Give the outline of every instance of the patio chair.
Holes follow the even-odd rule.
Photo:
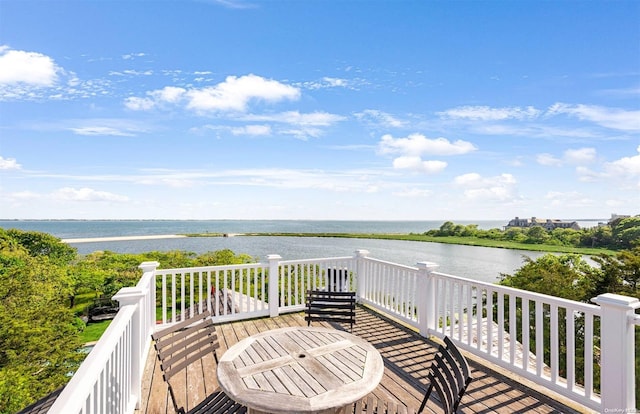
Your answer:
[[[308,326],[314,321],[342,322],[350,324],[350,330],[352,331],[355,320],[355,292],[342,292],[314,290],[307,291],[305,316]]]
[[[183,371],[191,364],[200,360],[207,355],[212,355],[217,365],[218,361],[216,350],[219,346],[217,334],[211,318],[210,312],[206,311],[151,335],[155,343],[155,347],[165,382],[167,382],[169,391],[176,413],[183,414],[246,413],[246,408],[228,397],[224,392],[218,389],[189,411],[179,404],[174,387],[173,382],[175,375]]]
[[[459,351],[450,338],[445,336],[444,339],[445,345],[440,346],[437,354],[435,355],[428,378],[430,383],[418,413],[422,412],[428,400],[431,393],[434,388],[438,394],[441,403],[446,414],[451,414],[456,412],[463,396],[471,380],[469,367],[465,358]]]
[[[463,396],[471,380],[469,367],[465,357],[460,352],[450,338],[444,337],[445,345],[440,345],[432,363],[428,377],[430,383],[420,407],[417,413],[422,413],[433,389],[437,392],[445,414],[451,414],[456,412]],[[414,409],[376,399],[372,394],[366,398],[355,403],[353,414],[365,413],[370,414],[411,414],[415,413]]]

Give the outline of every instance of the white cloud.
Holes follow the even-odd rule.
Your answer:
[[[323,112],[301,113],[297,111],[288,111],[283,113],[256,115],[251,114],[242,116],[237,119],[253,122],[273,122],[287,125],[290,128],[282,128],[275,131],[275,133],[285,135],[291,135],[299,139],[305,140],[310,137],[316,138],[323,134],[321,127],[329,127],[345,119],[344,117],[339,115]]]
[[[406,126],[407,122],[399,119],[390,114],[379,110],[368,109],[361,112],[355,114],[356,118],[360,120],[369,124],[387,128],[391,127],[396,128],[400,128]]]
[[[617,187],[623,189],[637,191],[640,187],[640,145],[637,149],[638,155],[623,157],[615,161],[604,163],[601,171],[595,171],[583,166],[577,166],[576,171],[579,181],[587,182],[604,181],[608,183],[613,187]]]
[[[231,128],[231,133],[234,135],[241,135],[262,136],[266,136],[271,135],[272,131],[270,125],[247,125],[240,127],[235,127]]]
[[[460,155],[475,151],[477,148],[470,142],[459,140],[452,142],[444,138],[430,139],[421,134],[415,133],[405,138],[394,138],[389,134],[384,135],[379,144],[381,154],[398,153],[411,156],[419,156],[424,154],[445,156],[448,155]]]
[[[464,194],[466,198],[473,200],[487,200],[508,201],[516,198],[516,188],[517,180],[510,174],[503,174],[492,177],[483,177],[477,173],[469,173],[456,177],[453,183],[464,189]]]
[[[581,166],[593,162],[596,158],[596,150],[593,148],[580,148],[578,149],[569,149],[564,152],[561,158],[556,157],[551,154],[545,153],[537,154],[536,159],[537,163],[541,165],[558,167],[567,164],[577,165]]]
[[[69,128],[77,135],[92,136],[135,136],[135,134],[119,129],[111,127],[103,126],[88,126],[84,127]]]
[[[250,100],[260,100],[270,102],[276,102],[284,100],[297,100],[300,96],[300,89],[275,81],[251,74],[239,77],[233,76],[228,76],[225,81],[213,87],[198,89],[192,89],[186,92],[189,101],[186,108],[200,112],[215,111],[233,111],[244,112]]]
[[[248,9],[255,8],[258,6],[257,5],[241,0],[212,0],[212,2],[231,9]]]
[[[308,113],[301,113],[297,111],[287,111],[278,114],[258,115],[247,115],[240,118],[244,120],[257,121],[268,121],[300,126],[330,126],[345,119],[343,116],[319,111]]]
[[[7,198],[13,200],[36,200],[42,198],[42,195],[39,194],[31,191],[23,191],[19,192],[16,192],[9,194]]]
[[[187,91],[184,88],[168,86],[160,90],[152,91],[151,95],[157,100],[169,103],[176,103],[180,101],[183,97]]]
[[[581,165],[595,161],[596,155],[596,150],[593,148],[581,148],[579,149],[570,149],[565,151],[563,159],[567,162],[571,164],[576,164]]]
[[[439,115],[446,118],[457,119],[464,119],[484,121],[492,121],[512,119],[532,119],[538,117],[541,112],[533,107],[529,106],[523,109],[519,107],[493,108],[486,106],[463,106],[436,113]]]
[[[401,191],[391,193],[395,196],[411,198],[415,198],[426,197],[432,195],[432,191],[428,190],[418,189],[413,188],[415,189],[409,189]]]
[[[0,84],[10,85],[15,84],[24,84],[41,87],[51,87],[56,83],[58,76],[58,72],[62,70],[55,63],[51,57],[39,53],[16,50],[12,50],[3,45],[0,49]]]
[[[424,173],[431,174],[437,173],[443,171],[447,167],[447,163],[443,161],[434,160],[430,161],[423,161],[420,157],[416,156],[405,156],[394,159],[393,163],[393,167],[397,169],[406,169]]]
[[[140,53],[133,53],[122,55],[122,59],[125,60],[131,60],[139,57],[143,57],[146,56],[145,53],[138,52]]]
[[[629,157],[624,157],[618,160],[605,164],[604,168],[607,175],[617,177],[640,177],[640,146],[637,147],[638,155],[633,156]]]
[[[553,156],[552,154],[545,153],[541,153],[536,156],[536,162],[541,165],[548,166],[561,166],[562,164],[562,160]]]
[[[607,128],[625,131],[640,131],[640,110],[631,111],[615,108],[608,108],[600,106],[579,104],[577,105],[572,105],[561,103],[557,103],[550,107],[547,113],[550,115],[563,114],[574,116],[581,120],[590,121]]]
[[[314,90],[319,89],[334,88],[338,87],[345,88],[351,88],[351,82],[347,79],[328,77],[324,77],[319,81],[315,81],[302,83],[301,86],[307,89]]]
[[[594,200],[579,193],[575,191],[566,192],[550,191],[544,196],[545,200],[548,200],[548,205],[552,207],[573,207],[571,208],[590,206],[594,204]]]
[[[300,90],[295,87],[281,83],[277,81],[251,74],[239,77],[229,75],[223,82],[211,87],[186,89],[177,87],[166,87],[162,89],[147,92],[147,97],[130,97],[125,100],[125,106],[132,110],[148,110],[163,104],[177,104],[185,102],[186,108],[200,113],[215,112],[245,112],[249,103],[253,101],[262,101],[274,103],[284,100],[297,100],[300,96]]]
[[[53,193],[53,197],[58,200],[77,201],[99,201],[120,202],[124,202],[128,201],[128,197],[107,192],[99,191],[89,188],[83,188],[77,189],[69,187],[65,187],[60,189]]]
[[[0,157],[0,170],[17,170],[22,168],[20,164],[18,163],[16,159],[10,158],[5,158],[1,156]]]
[[[125,107],[131,110],[138,111],[145,111],[154,108],[156,104],[154,100],[150,98],[130,97],[125,99],[125,104],[124,102]]]

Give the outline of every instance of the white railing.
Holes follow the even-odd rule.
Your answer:
[[[160,326],[179,321],[207,308],[217,323],[303,310],[306,289],[356,290],[359,302],[391,315],[418,330],[422,335],[449,336],[465,350],[594,410],[602,412],[630,412],[635,410],[634,329],[639,317],[633,311],[640,306],[638,299],[607,294],[595,298],[592,305],[495,285],[436,272],[434,263],[422,262],[412,267],[369,258],[366,251],[357,251],[354,257],[346,257],[283,261],[279,255],[270,255],[264,263],[156,270],[157,262],[142,263],[143,276],[136,287],[123,289],[113,298],[120,301],[121,309],[109,328],[58,398],[49,413],[91,414],[131,413],[139,401],[142,370],[150,347],[150,334]]]
[[[154,262],[141,264],[143,275],[136,287],[124,288],[112,298],[120,302],[120,309],[112,322],[50,408],[47,414],[66,414],[77,413],[82,414],[133,413],[140,400],[142,376],[151,341],[150,335],[155,328],[155,270],[158,264]]]
[[[418,290],[418,268],[406,266],[375,259],[367,258],[363,262],[359,272],[361,281],[358,287],[358,296],[361,303],[366,304],[388,314],[392,315],[408,324],[417,328],[418,322],[417,294]]]
[[[432,308],[437,323],[428,330],[440,336],[448,336],[455,340],[467,350],[509,370],[596,410],[601,407],[601,400],[595,387],[594,374],[599,377],[599,372],[593,372],[598,366],[600,343],[593,340],[601,335],[596,329],[600,324],[600,307],[558,298],[456,277],[435,272],[431,275],[437,293]]]

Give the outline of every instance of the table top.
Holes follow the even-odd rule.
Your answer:
[[[369,343],[363,339],[343,331],[317,327],[291,327],[267,331],[248,337],[229,348],[219,360],[217,371],[219,385],[230,397],[254,410],[277,413],[291,413],[318,412],[351,404],[373,391],[382,379],[384,366],[380,353]]]

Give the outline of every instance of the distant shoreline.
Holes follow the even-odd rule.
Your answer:
[[[62,242],[67,243],[77,243],[100,242],[118,241],[137,240],[143,240],[164,239],[181,238],[185,238],[189,236],[183,235],[169,234],[171,235],[157,235],[135,236],[124,236],[106,237],[84,238],[77,238],[61,239]]]

